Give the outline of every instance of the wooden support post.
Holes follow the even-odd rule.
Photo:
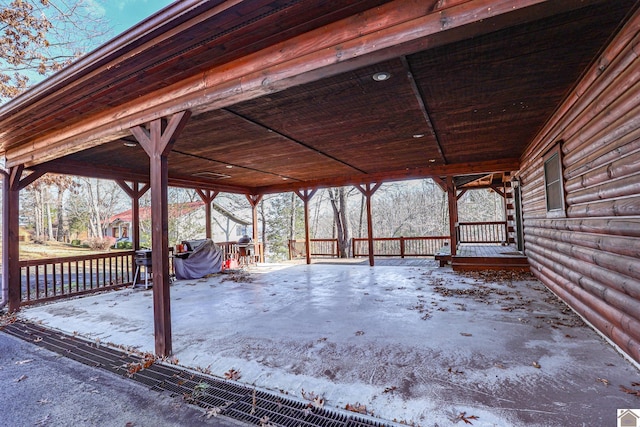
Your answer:
[[[10,226],[10,222],[9,218],[10,212],[9,208],[10,192],[11,188],[10,173],[0,168],[0,172],[2,175],[2,199],[4,202],[2,205],[2,271],[3,289],[8,291],[10,272],[9,242]],[[3,293],[2,298],[2,304],[0,307],[4,307],[4,305],[8,304],[8,295]]]
[[[263,198],[263,195],[245,195],[250,204],[252,208],[252,236],[254,243],[254,247],[257,251],[258,247],[257,245],[258,239],[258,223],[257,206]],[[260,254],[260,262],[264,262],[262,251]]]
[[[455,183],[452,176],[446,176],[446,184],[448,199],[449,217],[450,227],[450,244],[451,256],[456,255],[457,245],[457,225],[458,221],[457,200],[456,190]]]
[[[364,188],[358,184],[356,187],[365,197],[366,201],[367,215],[368,241],[368,249],[370,267],[375,265],[374,257],[373,226],[372,219],[372,215],[371,198],[374,193],[379,189],[382,183],[377,183],[371,188],[371,184],[367,183]]]
[[[190,116],[190,112],[184,111],[171,116],[165,128],[161,119],[151,121],[149,130],[140,126],[131,128],[132,133],[150,157],[150,176],[152,201],[151,205],[152,223],[152,259],[154,315],[155,351],[157,356],[165,357],[172,354],[172,343],[169,281],[168,212],[168,155],[178,136],[186,124]]]
[[[132,182],[130,187],[126,181],[117,180],[118,185],[127,193],[132,200],[132,222],[130,231],[132,240],[132,246],[134,250],[140,250],[140,229],[139,200],[150,188],[149,184],[146,184],[140,189],[140,183],[136,181]]]
[[[212,212],[211,205],[213,201],[219,193],[218,191],[209,190],[201,189],[196,189],[196,191],[202,200],[205,204],[206,232],[206,238],[211,239],[212,237],[212,226],[211,222],[212,216]]]
[[[311,249],[310,240],[309,217],[309,209],[308,205],[310,200],[313,196],[316,193],[317,189],[310,190],[306,189],[301,191],[296,189],[295,192],[298,196],[304,203],[304,217],[305,237],[306,259],[307,264],[311,264]]]
[[[21,278],[19,262],[19,202],[20,180],[24,166],[20,165],[10,169],[4,180],[3,191],[4,202],[3,207],[3,275],[8,287],[8,303],[10,312],[18,311],[21,303]]]

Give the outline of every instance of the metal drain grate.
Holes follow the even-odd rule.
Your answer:
[[[141,383],[153,390],[181,397],[193,404],[206,409],[218,408],[224,416],[256,425],[265,424],[287,427],[381,427],[388,425],[324,409],[313,409],[304,403],[204,375],[156,362],[130,376],[128,368],[131,364],[141,362],[140,358],[118,350],[73,336],[50,330],[38,325],[23,321],[19,321],[4,327],[1,331],[37,345],[87,365],[107,370]]]

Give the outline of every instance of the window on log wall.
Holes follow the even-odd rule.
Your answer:
[[[555,145],[556,146],[544,155],[544,167],[545,189],[547,217],[564,217],[566,216],[563,180],[562,160],[561,141]]]

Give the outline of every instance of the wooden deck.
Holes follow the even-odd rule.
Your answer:
[[[444,266],[449,261],[455,271],[473,270],[529,270],[529,264],[526,256],[513,245],[481,244],[462,244],[458,247],[456,256],[451,257],[449,246],[445,246],[439,250],[435,257],[440,262],[440,266]]]
[[[462,244],[458,249],[456,255],[451,258],[452,267],[455,271],[470,270],[529,270],[529,265],[527,258],[522,252],[518,251],[514,245],[474,245]]]

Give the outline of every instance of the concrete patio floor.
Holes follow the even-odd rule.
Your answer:
[[[385,422],[391,421],[422,426],[464,425],[465,419],[475,426],[616,426],[617,408],[640,408],[640,397],[622,392],[620,386],[637,389],[632,383],[640,381],[638,366],[628,361],[529,274],[504,272],[458,274],[433,262],[420,265],[394,266],[335,263],[263,265],[246,272],[214,275],[200,280],[177,281],[170,287],[174,355],[179,364],[222,377],[232,369],[240,372],[239,382],[298,399],[323,396],[326,408],[358,409]],[[93,340],[153,352],[152,290],[126,289],[24,309],[20,317]]]

